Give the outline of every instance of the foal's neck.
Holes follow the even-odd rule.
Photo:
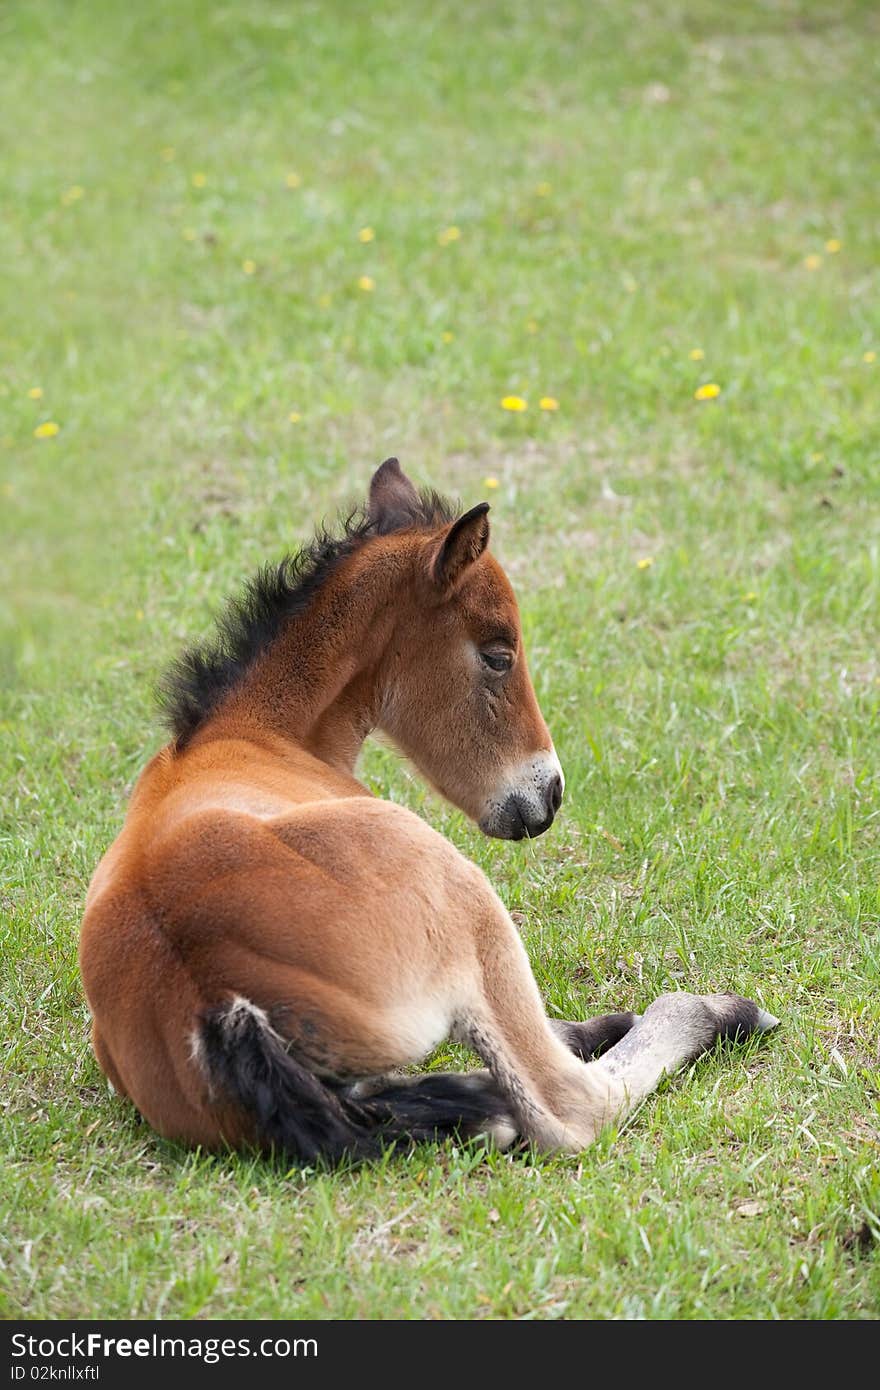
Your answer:
[[[253,665],[224,709],[224,725],[231,719],[239,731],[252,736],[271,733],[299,746],[335,768],[351,773],[365,738],[378,723],[387,690],[386,653],[410,582],[414,561],[414,545],[396,537],[375,538],[328,576],[303,613],[290,617],[280,634]]]

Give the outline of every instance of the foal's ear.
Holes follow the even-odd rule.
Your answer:
[[[448,590],[453,587],[469,565],[473,564],[483,553],[489,541],[488,503],[484,502],[472,508],[450,526],[442,540],[433,560],[432,569],[433,580],[442,588]]]
[[[384,461],[374,473],[370,485],[368,507],[368,519],[383,534],[412,523],[419,513],[420,501],[415,487],[403,472],[397,459],[392,457]]]

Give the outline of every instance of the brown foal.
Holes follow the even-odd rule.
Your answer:
[[[373,728],[385,732],[436,788],[492,837],[538,836],[550,826],[562,800],[563,775],[528,674],[517,607],[509,582],[490,552],[486,503],[457,518],[436,494],[418,493],[392,458],[372,478],[367,510],[335,540],[323,532],[307,550],[258,576],[221,619],[219,639],[184,655],[167,680],[165,700],[175,739],[150,761],[135,789],[123,829],[98,866],[89,890],[80,951],[96,1056],[107,1076],[162,1135],[205,1146],[253,1144],[306,1161],[373,1154],[390,1141],[485,1133],[505,1145],[519,1135],[546,1150],[577,1151],[717,1038],[773,1027],[773,1017],[738,995],[664,995],[639,1017],[620,1013],[576,1024],[547,1018],[516,928],[483,873],[413,812],[370,795],[353,773],[359,749]],[[395,1075],[448,1038],[469,1044],[486,1068],[463,1074]]]

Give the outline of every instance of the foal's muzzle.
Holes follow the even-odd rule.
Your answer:
[[[492,837],[513,840],[536,837],[544,833],[552,824],[563,799],[564,779],[555,751],[538,755],[523,765],[489,801],[479,823],[481,831]]]

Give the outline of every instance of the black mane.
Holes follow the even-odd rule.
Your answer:
[[[265,565],[246,584],[242,592],[231,600],[217,620],[215,636],[185,650],[169,669],[160,684],[158,694],[163,716],[178,747],[183,747],[225,696],[238,684],[260,654],[277,638],[288,619],[302,612],[329,576],[370,538],[407,529],[428,529],[451,523],[459,512],[437,493],[424,489],[408,515],[399,511],[387,519],[372,519],[361,509],[344,518],[338,536],[322,526],[309,544],[278,562]]]

